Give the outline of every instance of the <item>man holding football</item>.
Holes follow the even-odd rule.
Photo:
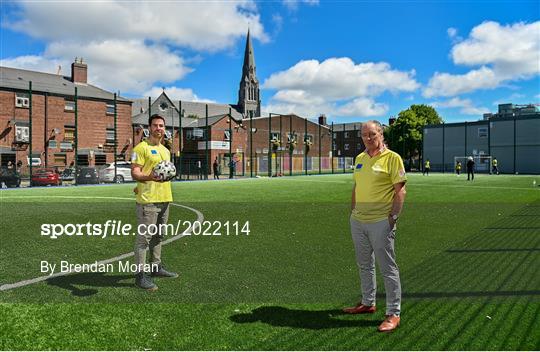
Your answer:
[[[386,294],[386,317],[377,330],[384,332],[392,331],[400,325],[401,289],[399,272],[395,257],[394,244],[396,229],[396,224],[402,209],[406,192],[405,188],[406,178],[403,161],[398,154],[388,149],[384,144],[382,127],[380,123],[372,120],[362,124],[361,136],[367,149],[356,157],[354,173],[354,183],[352,194],[350,226],[356,254],[356,259],[360,275],[362,294],[362,301],[355,306],[343,309],[346,314],[370,314],[376,312],[375,300],[376,296],[375,261],[376,261],[383,276]]]
[[[137,205],[137,216],[139,232],[136,237],[135,250],[135,263],[137,268],[135,284],[140,288],[152,291],[159,289],[151,277],[179,277],[176,273],[166,271],[161,262],[161,244],[163,237],[163,229],[159,228],[161,224],[167,224],[169,212],[169,205],[172,200],[171,183],[156,175],[153,170],[162,161],[170,161],[170,152],[161,142],[165,133],[165,118],[155,113],[149,119],[149,124],[150,137],[146,140],[141,141],[133,150],[131,172],[133,179],[137,181],[136,201]],[[148,231],[148,225],[157,225],[160,231],[153,235]],[[150,265],[146,265],[146,250],[150,248]]]

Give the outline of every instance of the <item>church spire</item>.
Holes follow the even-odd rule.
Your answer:
[[[261,116],[260,107],[259,82],[256,76],[256,70],[253,47],[251,40],[250,31],[248,28],[242,72],[238,97],[238,102],[237,106],[239,111],[247,117],[251,116]]]
[[[255,62],[252,44],[250,34],[250,30],[248,29],[244,56],[243,69],[243,76],[249,75],[250,71],[255,75]],[[253,67],[253,71],[249,70]]]

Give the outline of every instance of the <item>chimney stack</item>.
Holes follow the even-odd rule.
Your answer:
[[[325,114],[321,114],[318,119],[319,126],[320,125],[327,125],[327,119]]]
[[[72,82],[77,83],[87,83],[87,67],[86,63],[83,63],[83,59],[78,60],[75,57],[75,61],[71,64],[71,78]]]

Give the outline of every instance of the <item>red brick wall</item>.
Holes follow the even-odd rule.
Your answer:
[[[295,150],[299,152],[304,150],[304,136],[306,128],[304,119],[293,115],[283,115],[281,118],[281,146],[287,148],[287,134],[291,132],[296,133],[297,139],[297,144]],[[319,144],[321,141],[321,156],[328,156],[331,149],[331,137],[327,128],[320,127],[321,138],[319,141],[319,126],[309,121],[307,122],[307,134],[313,136],[313,143],[307,156],[319,156]],[[255,154],[258,148],[261,152],[268,149],[269,145],[268,141],[269,139],[269,122],[268,118],[253,119],[253,128],[258,129],[253,135],[253,153]],[[271,128],[272,132],[280,132],[280,116],[272,116],[271,121]],[[249,154],[249,118],[245,122],[247,129],[247,146]],[[283,152],[288,153],[288,148]]]
[[[64,140],[64,125],[75,125],[75,112],[64,111],[65,98],[56,96],[46,96],[42,93],[34,93],[32,97],[32,148],[34,154],[41,153],[42,164],[46,163],[50,166],[54,166],[54,154],[65,152],[68,166],[74,159],[74,151],[63,151],[59,148],[48,148],[47,144],[50,137],[59,143]],[[114,161],[113,147],[109,149],[105,148],[106,140],[106,127],[114,128],[114,115],[106,114],[107,101],[94,101],[79,97],[78,102],[78,149],[86,148],[97,150],[100,144],[104,146],[107,162]],[[11,131],[6,131],[7,123],[14,118],[23,121],[29,121],[29,108],[15,108],[15,92],[5,91],[0,91],[0,137],[0,146],[10,149],[15,138],[15,129],[12,124]],[[117,102],[117,122],[118,154],[128,144],[128,148],[124,151],[129,158],[131,148],[130,141],[132,137],[131,118],[131,108],[130,103]],[[26,159],[29,151],[16,151],[16,160],[23,160],[23,165],[27,164]],[[60,132],[56,135],[51,132],[56,128]],[[94,165],[95,157],[90,160],[90,165]],[[47,99],[47,115],[45,111],[46,106],[45,99]],[[7,132],[2,136],[3,131]]]

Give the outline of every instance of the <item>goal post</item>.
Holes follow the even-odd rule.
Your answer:
[[[491,173],[492,156],[488,155],[474,155],[472,157],[475,164],[474,169],[475,173]],[[459,161],[461,164],[461,172],[467,172],[467,162],[470,156],[454,156],[454,171],[457,164]]]

